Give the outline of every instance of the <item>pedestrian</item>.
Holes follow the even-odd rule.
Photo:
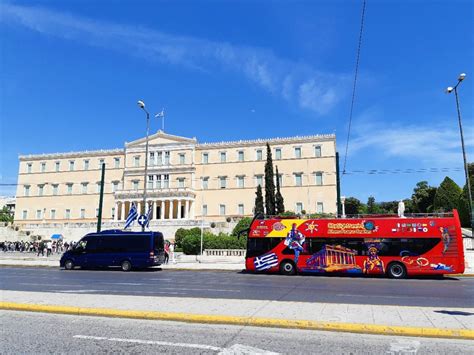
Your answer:
[[[165,256],[164,260],[164,264],[168,264],[169,258],[169,245],[170,245],[168,241],[165,242],[164,250]]]
[[[44,251],[45,245],[43,241],[41,241],[40,243],[39,241],[38,248],[37,256],[39,256],[41,252],[42,256],[44,256]]]
[[[171,261],[171,262],[175,264],[176,262],[174,252],[174,243],[170,243],[169,248],[169,257]]]
[[[49,257],[52,253],[52,243],[53,242],[49,241],[46,243],[47,253],[47,257]]]

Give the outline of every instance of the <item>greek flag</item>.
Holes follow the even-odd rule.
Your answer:
[[[126,222],[124,229],[128,228],[137,218],[138,216],[137,209],[135,203],[132,203],[129,213],[127,217]]]
[[[276,254],[274,253],[270,253],[254,259],[254,263],[255,269],[260,271],[269,269],[274,266],[278,265],[278,259]]]
[[[152,217],[152,205],[150,205],[152,204],[148,205],[148,209],[146,217],[147,217],[146,227],[148,228]]]

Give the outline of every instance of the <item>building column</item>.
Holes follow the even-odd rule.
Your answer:
[[[154,219],[158,219],[156,218],[157,214],[156,211],[157,205],[157,201],[155,200],[153,200],[152,207],[153,205],[152,218]]]
[[[184,217],[185,219],[189,219],[189,200],[185,200],[185,210]]]
[[[138,201],[137,204],[137,212],[140,217],[141,214],[141,202]]]
[[[194,201],[190,201],[191,206],[190,207],[190,217],[191,219],[195,219],[195,203]]]
[[[114,207],[114,221],[118,221],[118,202],[115,202]]]
[[[182,201],[180,200],[178,200],[177,213],[177,219],[181,219],[182,218],[181,211]]]
[[[121,204],[121,213],[120,220],[123,220],[121,221],[125,220],[125,201],[122,201]]]
[[[169,219],[173,219],[173,200],[170,199],[169,202],[169,210],[168,208],[169,215]]]
[[[161,200],[160,203],[160,219],[163,220],[164,218],[165,205],[165,201],[163,200]]]

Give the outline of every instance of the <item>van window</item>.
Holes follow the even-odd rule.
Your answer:
[[[154,234],[154,250],[163,250],[164,248],[164,241],[163,236],[160,232],[160,234]]]
[[[99,245],[100,251],[104,253],[137,252],[148,252],[150,248],[150,237],[146,235],[127,235],[107,236],[105,235],[100,237],[101,241]]]

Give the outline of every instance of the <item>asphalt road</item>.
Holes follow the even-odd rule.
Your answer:
[[[472,341],[370,335],[330,332],[218,325],[196,324],[144,320],[140,320],[47,314],[22,312],[0,311],[0,354],[73,353],[96,354],[110,353],[187,354],[268,354],[370,354],[474,354],[474,345]]]
[[[0,269],[0,288],[4,290],[71,293],[130,295],[209,298],[217,298],[317,302],[382,305],[449,307],[474,307],[474,278],[418,279],[395,280],[382,278],[344,277],[326,276],[292,276],[253,274],[224,271],[175,271],[155,269],[148,271],[124,272],[116,270],[80,270],[68,271],[50,268],[21,268],[5,267]]]

